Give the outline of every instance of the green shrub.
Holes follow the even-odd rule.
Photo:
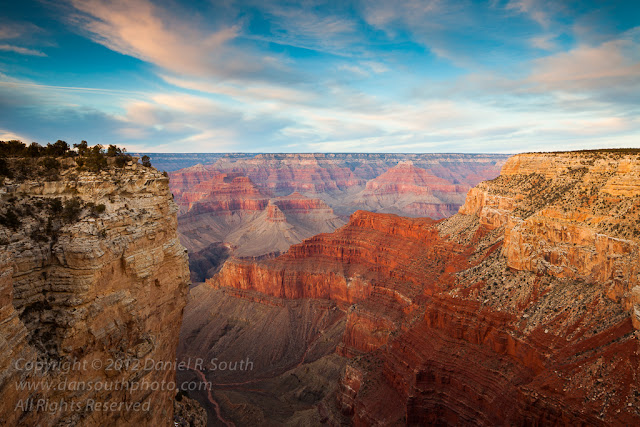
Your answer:
[[[63,205],[60,199],[56,198],[57,199],[52,199],[50,202],[50,210],[52,214],[57,214],[61,213],[63,209]]]
[[[6,213],[0,216],[0,224],[12,229],[15,230],[22,224],[18,216],[13,209],[9,208]]]
[[[33,142],[27,147],[26,151],[26,155],[29,157],[39,157],[42,155],[44,148],[37,143]]]
[[[115,162],[116,166],[120,168],[123,168],[128,162],[132,161],[132,156],[127,154],[121,154],[116,157]]]
[[[106,153],[107,157],[114,157],[118,156],[122,154],[122,149],[114,145],[109,145]]]
[[[60,169],[61,165],[60,162],[56,159],[52,157],[45,157],[42,161],[41,163],[44,167],[46,171],[56,170]]]
[[[76,221],[79,217],[82,210],[82,204],[78,198],[73,198],[66,201],[63,208],[62,213],[62,217],[64,221],[68,222],[72,222]]]
[[[13,178],[13,172],[10,170],[8,165],[5,159],[1,158],[0,159],[0,176],[3,176],[9,178]]]

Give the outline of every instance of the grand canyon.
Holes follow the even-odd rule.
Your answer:
[[[3,2],[0,17],[0,427],[487,426],[640,426],[640,8],[637,1],[460,0],[213,0],[24,0]]]
[[[179,208],[179,232],[182,244],[188,249],[193,282],[202,282],[216,272],[227,256],[258,258],[273,257],[286,251],[290,246],[319,233],[331,232],[345,224],[352,213],[359,209],[417,217],[424,216],[440,219],[454,214],[464,202],[467,191],[483,180],[497,176],[507,157],[503,155],[419,154],[260,154],[253,156],[230,155],[222,157],[207,165],[198,164],[170,172],[171,191]],[[161,156],[158,168],[173,165]]]
[[[60,158],[57,174],[40,183],[11,160],[7,170],[20,176],[4,177],[2,218],[4,303],[2,419],[8,423],[167,424],[172,418],[183,425],[437,425],[551,424],[630,425],[640,421],[640,270],[640,152],[632,150],[597,150],[593,151],[519,154],[511,157],[484,155],[281,155],[233,156],[163,174],[127,155],[116,167],[117,156],[98,174],[79,166],[78,157]],[[20,370],[14,361],[93,361],[126,354],[143,364],[149,360],[183,362],[165,369],[72,371],[70,379],[119,379],[124,382],[172,380],[179,384],[210,384],[207,389],[138,393],[125,398],[125,392],[17,390],[14,384],[27,381],[59,381],[68,374],[58,366],[45,372]],[[104,399],[154,402],[153,412],[46,412],[15,407],[22,399]],[[80,202],[75,217],[56,222],[51,205],[60,199],[64,219],[71,199]],[[417,212],[387,213],[415,203],[433,214]],[[22,206],[20,223],[10,221],[12,206]]]

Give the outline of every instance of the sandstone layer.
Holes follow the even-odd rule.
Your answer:
[[[82,172],[73,167],[65,169],[57,181],[6,182],[0,191],[0,207],[6,218],[10,209],[19,213],[20,223],[17,227],[0,226],[0,376],[0,425],[76,425],[91,426],[114,425],[172,425],[175,390],[144,388],[143,383],[175,383],[175,371],[166,365],[149,367],[148,361],[171,362],[175,360],[179,331],[189,280],[187,255],[177,236],[177,205],[172,201],[167,178],[154,169],[131,162],[122,168],[111,167],[100,172]],[[95,409],[95,402],[141,404],[137,409]],[[59,405],[56,410],[37,408],[40,401]],[[37,361],[46,368],[28,368]],[[123,384],[138,384],[138,389],[126,388]],[[27,384],[40,384],[41,388],[29,389]]]
[[[637,153],[601,152],[514,155],[505,165],[500,177],[473,188],[459,214],[442,221],[398,217],[394,215],[356,212],[347,225],[330,234],[321,234],[298,244],[276,259],[258,261],[230,260],[208,284],[212,289],[239,291],[239,298],[260,295],[280,301],[331,300],[347,316],[337,353],[349,360],[331,405],[317,404],[314,409],[327,422],[359,425],[430,424],[496,425],[501,424],[543,424],[634,425],[640,423],[640,351],[638,271],[640,232],[640,159]],[[245,395],[239,393],[228,397],[230,408]]]
[[[251,157],[232,155],[225,156],[208,165],[198,165],[173,172],[170,176],[173,194],[177,195],[190,190],[196,185],[211,178],[217,173],[238,173],[246,176],[260,188],[277,196],[285,196],[295,192],[312,197],[320,197],[341,215],[352,213],[367,206],[354,204],[352,198],[358,193],[364,190],[368,182],[377,178],[388,184],[402,185],[414,178],[403,173],[412,171],[402,167],[407,161],[418,169],[426,171],[434,185],[445,185],[434,189],[453,199],[444,198],[446,204],[462,204],[467,190],[482,181],[496,177],[507,156],[501,155],[432,154],[355,154],[261,154]],[[399,166],[399,169],[385,176],[380,176]],[[420,216],[420,211],[416,210],[411,216]],[[425,187],[419,181],[418,187]]]

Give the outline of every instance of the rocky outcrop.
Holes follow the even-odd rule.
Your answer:
[[[249,178],[238,173],[221,173],[203,172],[195,176],[203,175],[207,178],[199,181],[190,174],[179,175],[180,181],[174,185],[178,189],[174,193],[175,200],[180,207],[180,214],[195,215],[202,213],[213,212],[219,215],[229,215],[238,210],[261,210],[265,208],[265,199],[269,195],[260,191]]]
[[[426,154],[261,154],[256,156],[226,155],[210,165],[196,165],[170,174],[172,191],[179,206],[181,215],[179,220],[181,241],[189,250],[192,268],[200,273],[206,270],[195,266],[195,259],[206,261],[211,245],[227,245],[235,255],[245,257],[269,257],[286,251],[290,246],[316,234],[334,231],[352,213],[359,209],[418,217],[442,218],[453,215],[464,201],[464,192],[483,179],[495,177],[506,157],[497,155]],[[207,268],[204,277],[199,273],[193,279],[200,281],[216,268]],[[214,255],[208,264],[217,265],[218,256]]]
[[[504,255],[509,268],[600,284],[609,298],[622,303],[632,312],[640,309],[636,295],[640,289],[640,252],[638,246],[640,235],[640,159],[635,155],[625,155],[613,152],[585,152],[587,153],[531,154],[515,156],[505,164],[502,175],[493,182],[483,183],[473,190],[461,212],[478,216],[481,223],[490,228],[505,227]],[[635,326],[640,328],[640,316],[633,319]]]
[[[175,371],[169,364],[175,360],[178,335],[189,279],[186,251],[177,238],[177,206],[172,202],[167,178],[155,170],[131,162],[123,168],[110,168],[98,173],[82,172],[74,168],[65,169],[58,181],[4,182],[0,207],[6,216],[9,209],[19,213],[20,225],[0,226],[0,324],[0,424],[8,425],[171,425],[175,387]]]
[[[365,181],[355,175],[349,167],[343,162],[328,161],[323,155],[313,154],[259,154],[250,159],[241,159],[236,161],[228,159],[221,159],[211,166],[217,170],[242,173],[261,186],[272,191],[278,195],[285,195],[294,192],[313,194],[340,192],[354,186],[364,185]]]
[[[347,314],[342,340],[335,352],[350,359],[334,398],[334,406],[316,409],[335,421],[347,416],[353,425],[428,424],[637,424],[640,418],[638,305],[638,231],[637,153],[600,152],[517,155],[506,163],[503,175],[472,190],[459,214],[440,222],[356,211],[349,223],[335,232],[307,239],[276,259],[256,262],[229,260],[209,283],[210,287],[292,300],[319,298],[335,302]]]
[[[191,191],[196,184],[212,178],[215,173],[239,173],[250,178],[261,190],[270,192],[277,196],[283,196],[296,192],[315,198],[322,198],[340,215],[348,215],[359,209],[365,208],[380,211],[392,208],[396,201],[390,199],[371,206],[352,203],[356,194],[364,190],[369,181],[380,178],[369,184],[370,190],[383,191],[386,195],[398,189],[404,192],[425,194],[419,188],[431,183],[432,196],[431,203],[456,206],[452,212],[447,206],[432,210],[429,205],[415,205],[403,213],[419,216],[421,212],[437,215],[455,213],[455,209],[464,202],[464,192],[481,181],[496,177],[507,156],[500,155],[428,154],[372,154],[355,153],[351,154],[260,154],[253,157],[226,156],[207,166],[198,165],[170,174],[173,194],[178,195],[185,191]],[[408,173],[406,166],[411,163],[418,173]],[[418,177],[411,188],[407,187],[413,177]],[[420,178],[420,174],[428,178],[425,183]],[[388,187],[386,191],[378,187]]]
[[[420,216],[438,219],[450,216],[456,213],[470,187],[466,185],[456,185],[447,180],[436,176],[424,169],[416,167],[411,161],[404,161],[372,180],[368,181],[365,188],[353,201],[354,205],[371,211],[394,213],[410,216]]]
[[[190,251],[191,264],[195,264],[195,259],[207,258],[208,249],[212,244],[227,245],[236,256],[257,257],[286,251],[290,246],[318,233],[331,231],[345,223],[334,214],[332,209],[320,199],[311,199],[296,192],[284,197],[272,198],[263,190],[259,190],[248,177],[232,173],[219,174],[209,180],[194,186],[193,190],[182,194],[183,207],[189,201],[185,213],[179,217],[179,230],[182,242]]]

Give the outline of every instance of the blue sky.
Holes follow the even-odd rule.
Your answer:
[[[504,152],[640,146],[640,5],[633,1],[554,1],[532,0],[457,1],[384,0],[338,1],[201,0],[193,2],[134,0],[5,1],[0,19],[0,140],[18,139],[43,143],[57,140],[122,145],[130,151],[173,152]]]

